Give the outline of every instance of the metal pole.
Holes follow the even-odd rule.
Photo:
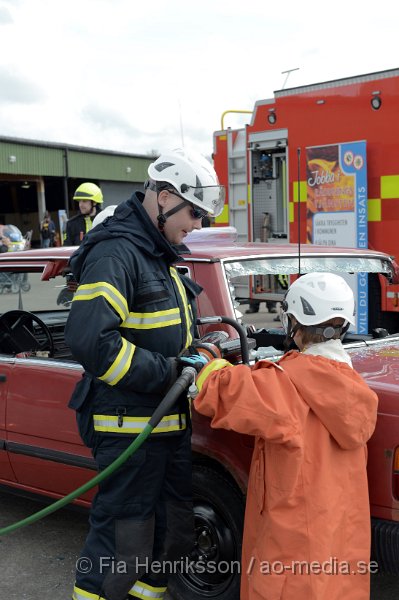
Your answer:
[[[68,219],[69,217],[69,206],[68,185],[69,170],[68,163],[68,150],[65,146],[64,151],[64,176],[63,180],[64,192],[64,205]]]
[[[298,272],[301,276],[301,210],[300,177],[300,163],[301,149],[299,146],[297,149],[297,156],[298,178]]]

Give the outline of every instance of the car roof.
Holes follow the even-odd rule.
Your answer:
[[[240,258],[257,257],[261,256],[270,258],[287,256],[288,257],[298,256],[298,244],[276,244],[257,242],[259,243],[232,243],[231,241],[221,239],[213,242],[195,241],[190,240],[187,244],[191,254],[185,254],[184,258],[190,260],[207,260],[211,261]],[[0,254],[0,263],[5,262],[31,263],[44,261],[59,260],[67,262],[77,247],[73,246],[63,247],[46,248],[4,253]],[[367,249],[336,247],[332,248],[320,245],[302,244],[299,249],[302,256],[358,256],[391,259],[386,253]]]

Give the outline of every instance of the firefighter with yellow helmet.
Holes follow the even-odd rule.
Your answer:
[[[79,245],[85,235],[92,227],[92,223],[96,215],[100,212],[103,201],[103,195],[100,188],[95,184],[91,182],[85,182],[78,186],[73,196],[73,200],[79,203],[79,207],[80,213],[69,219],[66,225],[66,236],[62,245],[66,246]]]

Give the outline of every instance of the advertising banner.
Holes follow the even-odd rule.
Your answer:
[[[307,242],[332,247],[338,246],[356,248],[368,248],[367,211],[367,174],[366,141],[358,141],[323,146],[306,148],[307,188]],[[351,285],[355,294],[357,310],[356,321],[356,333],[368,333],[368,279],[366,274],[344,276]]]
[[[62,245],[66,235],[66,224],[68,219],[67,215],[66,210],[62,209],[63,210],[58,210],[59,228],[61,244]]]

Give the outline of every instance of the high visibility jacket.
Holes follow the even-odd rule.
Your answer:
[[[86,373],[85,381],[79,384],[71,405],[79,411],[81,403],[90,398],[95,431],[105,434],[139,434],[175,378],[175,357],[192,342],[195,322],[195,298],[201,288],[186,278],[180,277],[173,265],[180,257],[153,224],[141,203],[143,195],[138,193],[125,203],[118,206],[113,217],[107,220],[88,233],[80,247],[71,258],[70,265],[79,284],[73,300],[64,336],[75,358],[84,366]],[[187,408],[184,403],[176,405],[156,429],[155,433],[176,433],[186,428]]]
[[[366,443],[376,426],[377,396],[354,370],[345,363],[323,357],[290,352],[277,363],[260,361],[253,368],[243,365],[225,367],[208,375],[194,405],[200,413],[212,417],[212,427],[230,429],[245,434],[256,436],[248,487],[243,543],[241,600],[369,600],[370,518],[366,466]]]
[[[92,226],[92,222],[96,215],[90,216],[86,216],[80,213],[72,217],[68,220],[66,224],[66,235],[62,245],[67,246],[79,245],[82,241],[87,232],[91,230]]]

